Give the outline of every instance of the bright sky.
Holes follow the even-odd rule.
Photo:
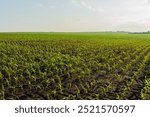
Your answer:
[[[145,31],[150,30],[150,0],[0,0],[0,32],[13,32],[17,31],[24,32],[28,32],[33,31],[31,32],[45,31],[49,32],[50,31],[56,31],[60,32],[65,31],[113,31],[121,30],[128,31]]]

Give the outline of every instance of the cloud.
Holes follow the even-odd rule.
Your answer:
[[[140,19],[138,20],[134,20],[122,22],[118,24],[117,28],[122,30],[135,31],[145,31],[149,30],[150,20],[150,19]]]
[[[49,8],[54,9],[56,8],[56,6],[52,5],[50,6],[49,7]]]
[[[77,6],[81,6],[91,11],[96,12],[102,12],[103,10],[104,9],[93,7],[95,6],[90,5],[90,3],[89,3],[85,0],[71,0],[73,4]]]
[[[96,11],[98,10],[92,6],[88,4],[84,1],[81,1],[81,5],[86,8],[90,10],[95,12]]]
[[[70,0],[73,5],[78,6],[79,6],[78,0]]]
[[[38,7],[43,8],[45,6],[41,3],[37,4]]]
[[[47,8],[54,9],[57,7],[54,5],[44,4],[40,3],[36,5],[38,6],[37,7],[43,8]]]

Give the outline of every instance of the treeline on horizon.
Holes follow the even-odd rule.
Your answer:
[[[146,31],[148,32],[127,32],[130,34],[150,34],[150,31]]]

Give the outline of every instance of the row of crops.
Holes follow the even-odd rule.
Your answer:
[[[15,100],[24,99],[44,99],[48,100],[61,99],[67,100],[68,99],[89,99],[87,100],[96,99],[150,99],[150,35],[144,35],[113,33],[0,33],[0,99],[17,99]]]

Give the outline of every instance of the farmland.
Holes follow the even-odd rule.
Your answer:
[[[0,33],[0,100],[7,99],[5,100],[11,99],[20,100],[24,99],[26,100],[30,99],[51,100],[69,100],[81,100],[85,99],[90,100],[96,100],[113,99],[117,100],[128,99],[150,99],[150,34],[138,34],[116,33]]]

